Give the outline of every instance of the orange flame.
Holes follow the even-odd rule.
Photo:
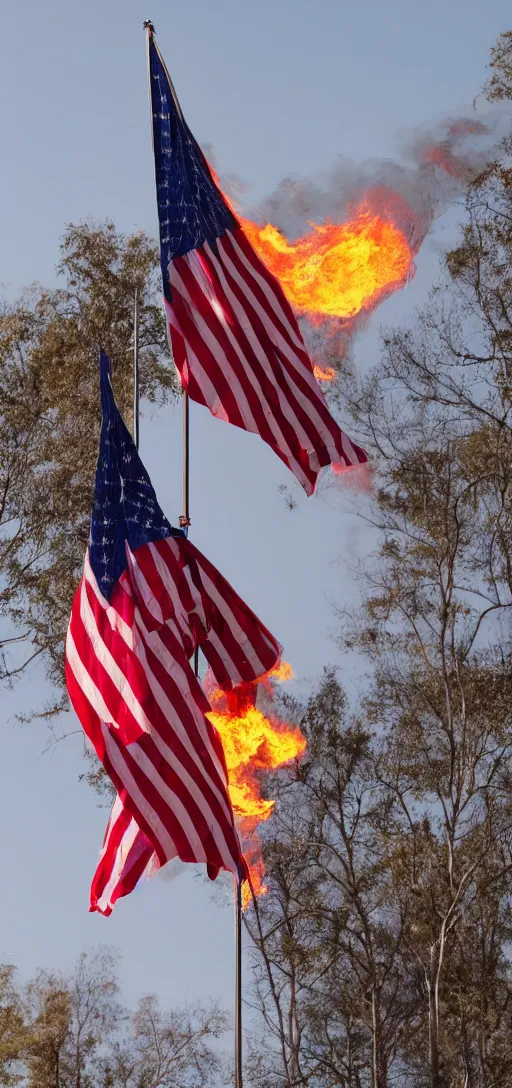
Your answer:
[[[311,232],[290,244],[272,223],[262,227],[243,218],[241,224],[254,248],[269,269],[279,280],[291,304],[297,312],[324,317],[352,318],[362,311],[372,309],[384,294],[403,285],[409,272],[413,255],[405,236],[395,225],[382,219],[372,211],[368,203],[364,202],[357,206],[352,220],[340,225],[327,222],[321,225],[310,223]]]
[[[315,377],[320,381],[325,381],[330,382],[334,380],[336,372],[332,367],[322,367],[317,364],[313,364],[313,372]]]
[[[326,222],[322,224],[308,223],[312,231],[290,243],[271,222],[263,226],[241,216],[223,194],[257,253],[270,271],[278,278],[291,305],[299,314],[306,314],[315,321],[336,317],[348,320],[364,310],[369,311],[388,294],[404,285],[413,267],[413,252],[402,230],[392,221],[383,218],[373,210],[369,200],[362,201],[353,211],[353,219],[341,224]],[[210,166],[215,183],[222,191],[218,176]]]
[[[257,685],[244,684],[228,695],[217,689],[208,696],[213,709],[207,716],[218,732],[222,742],[229,776],[229,793],[241,836],[255,894],[262,895],[267,891],[264,882],[264,868],[257,826],[271,816],[275,802],[261,797],[260,772],[277,769],[304,753],[306,742],[299,729],[272,716],[267,716],[255,706]],[[287,662],[280,663],[261,680],[268,691],[275,681],[284,681],[293,677],[293,670]],[[251,899],[250,887],[246,883],[243,888],[244,908]]]

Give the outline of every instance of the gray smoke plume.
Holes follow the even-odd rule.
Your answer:
[[[254,207],[249,204],[247,186],[233,175],[220,175],[223,188],[245,216],[261,224],[272,223],[292,242],[308,233],[311,223],[343,223],[350,219],[358,206],[365,202],[370,211],[395,224],[405,235],[414,257],[434,222],[464,191],[468,184],[496,154],[496,149],[510,127],[510,109],[501,107],[478,114],[475,109],[404,135],[399,139],[397,160],[371,160],[358,165],[340,155],[329,169],[312,177],[286,177],[273,192]],[[383,293],[354,318],[330,318],[312,323],[305,315],[298,318],[309,350],[320,365],[336,365],[345,354],[355,333],[367,319],[370,312],[387,295]],[[408,279],[414,275],[415,267],[412,262]],[[208,148],[207,156],[212,162],[212,151]],[[390,293],[397,289],[397,284],[390,286]]]

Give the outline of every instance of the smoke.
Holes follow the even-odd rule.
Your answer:
[[[248,186],[232,175],[221,176],[222,186],[242,212],[259,224],[272,223],[292,242],[308,233],[311,223],[343,223],[352,218],[356,209],[364,203],[370,212],[398,227],[408,241],[413,257],[417,254],[435,219],[439,218],[463,193],[466,187],[493,157],[510,124],[510,109],[495,108],[478,117],[475,110],[403,134],[398,142],[396,159],[372,160],[359,164],[339,156],[329,169],[312,177],[287,177],[254,208],[248,201]],[[330,364],[339,370],[340,360],[347,355],[354,335],[368,319],[370,304],[355,317],[318,319],[302,315],[299,320],[306,344],[315,362],[321,366]],[[387,294],[381,292],[373,305],[378,305]],[[415,266],[413,261],[407,279],[414,277]],[[398,288],[396,283],[390,285],[389,294]],[[212,160],[212,150],[208,149],[208,159]]]
[[[401,137],[398,146],[400,160],[370,160],[359,165],[339,155],[330,168],[315,178],[287,178],[253,210],[256,220],[273,222],[292,241],[304,233],[310,221],[341,223],[349,217],[354,208],[364,200],[368,201],[370,208],[384,218],[391,218],[404,232],[413,250],[417,252],[435,217],[445,210],[492,157],[504,132],[504,116],[501,110],[488,112],[483,119],[465,115],[448,119],[434,126],[420,128]],[[239,183],[235,197],[240,198],[244,188]]]

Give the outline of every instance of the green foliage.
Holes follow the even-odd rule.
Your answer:
[[[129,425],[133,414],[133,314],[135,289],[139,299],[140,392],[149,402],[160,403],[177,393],[175,370],[169,360],[164,319],[161,305],[157,246],[141,232],[129,237],[118,234],[112,223],[69,225],[62,240],[59,270],[64,285],[52,291],[35,285],[13,305],[4,304],[0,317],[0,420],[2,431],[0,458],[0,617],[4,623],[0,649],[0,677],[9,678],[21,672],[34,657],[42,656],[50,678],[59,689],[63,682],[63,638],[87,543],[99,428],[98,353],[100,344],[111,356],[116,397]]]

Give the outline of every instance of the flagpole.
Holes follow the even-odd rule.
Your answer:
[[[235,876],[234,894],[235,906],[235,984],[234,988],[235,1010],[235,1088],[243,1088],[243,1076],[242,1067],[243,1059],[242,1036],[242,887],[241,880]],[[180,526],[187,533],[191,523],[190,518],[190,403],[187,391],[183,387],[182,416],[182,506],[183,512],[179,519]],[[152,100],[150,78],[149,49],[150,40],[154,39],[155,29],[151,20],[145,20],[144,27],[147,33],[148,79],[150,104]],[[173,87],[171,79],[163,60],[159,54],[163,66],[172,92],[176,107],[181,115],[179,103]],[[199,652],[197,646],[194,653],[194,675],[199,676]]]
[[[242,1035],[242,881],[235,876],[235,999],[235,1088],[243,1088],[243,1058]]]
[[[182,508],[183,512],[180,518],[180,526],[184,528],[188,528],[190,524],[190,410],[188,392],[183,388],[182,399]]]
[[[183,388],[182,397],[182,506],[183,512],[179,519],[180,526],[188,535],[188,529],[191,523],[190,518],[190,406],[189,397],[187,391]],[[199,675],[199,649],[196,645],[194,652],[194,672],[197,678]]]
[[[139,362],[138,358],[139,350],[139,333],[138,310],[138,288],[135,286],[134,300],[133,323],[133,438],[136,449],[139,450]]]

